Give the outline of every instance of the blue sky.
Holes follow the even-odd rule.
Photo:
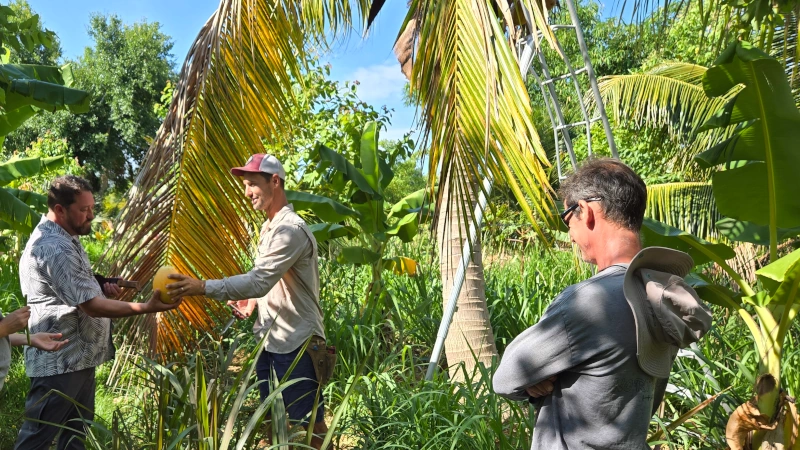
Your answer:
[[[28,0],[33,10],[39,14],[46,28],[55,32],[60,37],[64,57],[77,58],[91,42],[87,32],[89,18],[92,13],[117,14],[126,24],[144,20],[160,23],[163,32],[172,37],[174,43],[173,54],[178,70],[199,30],[218,6],[218,1],[210,0],[39,0]],[[361,32],[354,32],[350,39],[335,46],[330,54],[323,58],[332,64],[331,75],[338,81],[356,80],[360,82],[358,90],[361,99],[377,107],[384,105],[394,110],[391,127],[382,134],[381,138],[396,139],[413,127],[414,109],[403,105],[402,92],[405,81],[392,51],[392,46],[406,13],[407,0],[388,0],[366,39],[361,39]]]

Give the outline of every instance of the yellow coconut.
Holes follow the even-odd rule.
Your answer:
[[[168,275],[180,273],[173,267],[171,266],[162,266],[156,273],[153,282],[153,290],[160,290],[160,298],[162,302],[171,304],[175,302],[170,296],[167,290],[166,285],[176,282],[177,280],[168,279]]]

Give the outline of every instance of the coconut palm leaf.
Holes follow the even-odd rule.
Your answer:
[[[450,2],[417,0],[412,3],[406,22],[418,18],[419,33],[416,42],[417,54],[412,66],[411,87],[416,92],[424,123],[430,158],[429,185],[450,185],[451,191],[461,193],[447,197],[473,205],[480,185],[478,180],[488,176],[506,183],[536,228],[534,217],[547,218],[551,217],[551,192],[547,175],[549,164],[532,121],[530,100],[518,66],[515,51],[506,38],[506,30],[514,27],[500,11],[511,10],[510,2],[496,2],[500,8],[493,8],[491,2],[460,0]],[[535,17],[542,14],[539,2],[520,2]],[[436,208],[456,209],[456,205],[442,205],[444,190],[439,190]],[[459,205],[458,211],[470,211],[472,207]],[[528,27],[536,29],[539,19],[535,19]]]
[[[172,265],[183,273],[206,279],[216,279],[245,272],[251,264],[251,249],[264,216],[255,212],[243,196],[240,181],[229,173],[229,168],[243,164],[250,155],[263,149],[262,138],[290,133],[285,120],[294,101],[291,86],[299,80],[306,54],[307,34],[322,36],[327,26],[347,28],[357,14],[364,14],[366,2],[354,2],[355,9],[344,2],[222,0],[218,9],[201,29],[187,56],[166,118],[141,164],[141,170],[129,194],[127,205],[120,214],[111,249],[98,264],[105,272],[147,283],[139,301],[149,297],[150,281],[160,265]],[[123,355],[147,345],[153,353],[181,352],[192,345],[197,337],[214,332],[215,323],[230,316],[222,303],[202,298],[189,298],[176,310],[153,317],[141,316],[120,321],[116,332]],[[134,294],[126,292],[125,300],[130,300]],[[118,358],[117,370],[126,358]]]
[[[800,3],[791,10],[784,14],[784,22],[782,26],[776,28],[774,34],[774,39],[769,50],[770,55],[774,57],[784,64],[786,74],[790,84],[796,105],[800,105],[800,67],[797,66],[800,61],[800,47],[798,47],[798,27],[800,23],[797,18],[800,14]]]
[[[692,64],[677,62],[671,62],[659,66],[647,72],[627,75],[617,75],[602,77],[599,81],[601,96],[611,118],[618,124],[635,127],[665,128],[676,145],[667,151],[673,152],[674,160],[680,168],[687,168],[696,154],[706,150],[729,136],[732,129],[718,129],[711,133],[704,133],[695,138],[694,133],[703,124],[734,95],[738,92],[738,87],[723,97],[712,99],[706,96],[701,82],[707,68]],[[593,110],[597,108],[592,95],[585,95],[587,107]]]
[[[716,209],[711,183],[689,182],[681,183],[667,183],[648,186],[647,206],[645,216],[687,232],[708,241],[715,242],[719,241],[721,236],[715,225],[722,217]]]

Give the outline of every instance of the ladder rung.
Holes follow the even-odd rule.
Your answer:
[[[555,127],[555,130],[559,130],[557,131],[563,130],[570,127],[581,126],[581,125],[585,125],[588,123],[585,121],[580,121],[573,123],[560,125]]]
[[[587,123],[586,121],[578,121],[580,122],[576,122],[568,124],[560,125],[555,127],[555,130],[559,131],[567,128],[572,127],[584,125],[588,124]],[[598,121],[602,118],[598,116],[599,117],[590,118],[589,123],[593,123]]]
[[[573,77],[573,73],[567,73],[562,75],[561,75],[548,80],[543,80],[543,84],[551,83],[555,81],[558,81]],[[574,75],[577,75],[586,72],[586,66],[581,68],[574,71]]]

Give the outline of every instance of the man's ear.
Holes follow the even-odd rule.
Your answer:
[[[57,204],[53,206],[53,212],[59,217],[63,216],[66,212],[66,208],[63,205]]]
[[[586,214],[584,215],[583,220],[588,228],[591,230],[595,227],[596,220],[595,211],[591,208],[589,203],[585,201],[581,200],[579,203],[581,208],[582,214]]]

